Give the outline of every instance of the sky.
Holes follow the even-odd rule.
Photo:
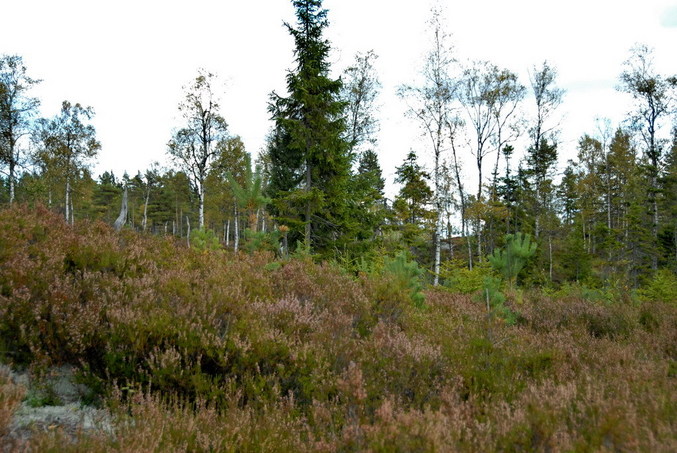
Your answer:
[[[285,73],[293,67],[293,42],[282,22],[295,22],[291,0],[161,0],[25,0],[6,2],[2,7],[3,23],[0,27],[0,54],[22,55],[30,76],[44,80],[31,94],[42,99],[41,116],[50,117],[57,113],[63,99],[94,107],[94,123],[102,148],[93,169],[96,175],[108,170],[133,175],[148,168],[154,162],[169,166],[166,147],[174,129],[182,126],[177,107],[182,98],[183,89],[202,67],[219,76],[222,110],[231,134],[241,136],[248,151],[256,154],[263,146],[271,125],[267,108],[270,92],[285,93]],[[558,70],[558,85],[567,91],[558,113],[560,124],[560,167],[576,154],[576,144],[582,133],[596,133],[596,118],[608,118],[615,128],[630,108],[629,97],[616,91],[618,76],[633,44],[644,43],[653,48],[656,67],[661,74],[677,74],[677,2],[664,0],[578,0],[558,1],[536,0],[324,0],[331,24],[325,33],[332,46],[331,63],[335,77],[354,61],[355,52],[373,50],[379,57],[375,65],[382,85],[379,107],[380,130],[377,149],[391,195],[395,170],[411,148],[423,156],[430,154],[416,124],[405,116],[406,106],[396,95],[398,86],[415,81],[429,44],[426,23],[434,2],[445,8],[447,30],[459,61],[488,60],[518,74],[522,83],[528,86],[530,69],[546,60]],[[467,178],[472,179],[472,155],[465,155]]]

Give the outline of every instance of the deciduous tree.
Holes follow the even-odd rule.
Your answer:
[[[28,76],[22,57],[14,55],[1,55],[0,60],[0,163],[7,167],[9,191],[9,203],[13,202],[15,198],[16,172],[21,160],[21,147],[20,140],[30,132],[32,118],[36,115],[40,103],[38,99],[28,95],[29,90],[41,81]]]
[[[178,130],[168,144],[168,151],[170,155],[178,165],[190,178],[191,183],[199,198],[199,228],[204,229],[205,182],[210,164],[216,154],[215,144],[227,137],[227,124],[220,112],[220,104],[215,89],[216,78],[214,74],[201,69],[192,84],[185,88],[186,92],[185,98],[179,105],[179,110],[186,122],[186,126]]]
[[[65,189],[64,213],[67,221],[74,222],[72,194],[73,184],[81,171],[87,169],[91,159],[95,157],[101,147],[100,143],[96,140],[96,132],[94,126],[89,123],[95,114],[91,107],[84,107],[77,103],[73,105],[68,101],[63,101],[60,113],[50,120],[44,119],[39,119],[36,137],[40,145],[36,157],[45,167],[49,167],[64,177]]]
[[[448,147],[446,129],[452,118],[453,103],[456,87],[451,76],[451,67],[454,61],[448,35],[444,30],[444,18],[442,12],[438,9],[433,9],[431,19],[429,24],[432,37],[431,42],[431,48],[426,55],[425,62],[421,71],[421,80],[419,84],[413,85],[406,85],[400,88],[399,95],[407,101],[409,108],[409,115],[417,119],[425,136],[429,138],[433,157],[433,170],[434,204],[436,216],[433,238],[434,260],[434,285],[439,285],[439,277],[441,253],[441,241],[443,226],[444,197],[442,188],[443,184],[441,167],[442,161],[442,153]]]

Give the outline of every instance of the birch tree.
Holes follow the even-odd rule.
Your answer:
[[[631,95],[635,103],[634,110],[630,115],[630,123],[639,134],[645,146],[644,154],[649,164],[647,169],[649,178],[649,201],[651,205],[652,221],[651,231],[654,241],[658,239],[659,210],[658,193],[658,179],[660,172],[663,152],[667,141],[660,138],[661,122],[669,116],[674,108],[675,101],[674,96],[677,85],[674,77],[666,78],[656,73],[653,63],[652,52],[646,45],[639,45],[631,49],[631,56],[624,62],[624,69],[620,76],[620,83],[619,90]],[[658,256],[654,253],[652,257],[652,269],[658,269]]]
[[[377,108],[376,99],[380,91],[381,85],[374,67],[374,63],[379,57],[371,50],[365,53],[357,53],[353,64],[344,71],[344,84],[342,90],[342,98],[347,103],[346,110],[346,141],[350,144],[351,152],[356,155],[364,146],[373,146],[376,141],[376,135],[379,126],[376,114]]]
[[[178,166],[189,176],[192,186],[198,195],[199,203],[199,228],[204,229],[205,183],[210,164],[216,154],[215,144],[227,137],[227,124],[220,112],[220,103],[215,91],[216,76],[200,68],[197,78],[186,89],[185,99],[179,104],[179,109],[186,123],[185,127],[178,130],[168,144],[168,152]]]
[[[450,74],[454,60],[449,41],[449,35],[443,30],[443,17],[441,11],[437,9],[433,9],[429,24],[432,36],[431,48],[427,53],[421,75],[421,84],[404,86],[399,89],[399,94],[408,104],[408,114],[417,120],[424,134],[429,140],[434,161],[433,168],[434,204],[436,215],[433,239],[434,257],[434,285],[439,285],[439,278],[441,251],[441,239],[444,219],[443,215],[444,207],[443,187],[441,167],[442,161],[442,154],[446,147],[446,132],[452,113],[452,105],[454,98],[455,86]]]
[[[50,120],[42,119],[38,121],[36,133],[39,145],[36,157],[38,161],[60,173],[65,180],[65,201],[64,212],[66,221],[73,223],[73,209],[72,190],[74,181],[80,171],[88,168],[90,162],[97,154],[101,147],[100,143],[96,139],[96,132],[94,126],[88,123],[95,116],[92,107],[84,107],[78,103],[73,105],[68,101],[63,101],[60,113]]]
[[[16,174],[17,168],[21,160],[21,152],[20,139],[30,133],[31,121],[36,113],[40,103],[38,99],[28,96],[27,92],[35,85],[41,81],[27,76],[27,70],[20,56],[12,55],[2,55],[0,59],[0,163],[6,164],[9,188],[9,202],[13,203],[15,196]]]

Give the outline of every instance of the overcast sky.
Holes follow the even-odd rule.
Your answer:
[[[22,55],[32,77],[44,80],[34,92],[42,101],[41,115],[54,116],[64,99],[92,106],[97,114],[94,121],[102,147],[94,173],[112,170],[118,175],[145,170],[154,160],[167,165],[166,146],[173,128],[181,126],[177,111],[183,89],[201,66],[221,76],[223,112],[232,134],[241,136],[249,152],[258,153],[271,126],[266,108],[270,91],[285,92],[285,72],[293,67],[293,42],[282,21],[294,21],[292,4],[287,0],[161,0],[20,0],[3,3],[0,31],[0,53]],[[615,127],[629,108],[626,97],[613,89],[629,50],[638,41],[653,47],[657,70],[664,74],[677,74],[677,2],[661,0],[578,0],[558,1],[536,0],[441,0],[446,10],[448,28],[459,59],[486,59],[520,74],[522,84],[528,85],[529,70],[547,59],[559,72],[559,86],[567,91],[562,108],[560,162],[574,156],[578,136],[595,131],[595,117],[608,117]],[[373,49],[380,57],[376,64],[382,84],[379,154],[389,185],[397,167],[411,147],[425,155],[425,142],[420,142],[418,129],[404,115],[405,106],[394,94],[399,85],[413,81],[427,49],[426,28],[432,0],[324,0],[331,21],[326,35],[333,47],[332,64],[336,76],[353,61],[355,52]]]

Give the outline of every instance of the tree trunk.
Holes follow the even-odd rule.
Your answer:
[[[482,219],[478,218],[476,228],[477,242],[478,262],[480,263],[483,261],[482,256],[483,258],[482,251],[482,243],[481,224],[481,220]]]
[[[306,220],[304,236],[305,246],[307,250],[310,250],[311,244],[311,202],[309,198],[308,200],[306,206]],[[310,165],[308,162],[306,165],[306,188],[307,196],[309,197],[312,183],[311,174],[311,170]]]
[[[472,248],[470,236],[466,231],[465,237],[466,237],[468,253],[468,259],[469,269],[472,270],[473,268]],[[464,230],[466,229],[465,227]]]
[[[200,230],[204,230],[204,206],[205,202],[204,183],[203,181],[200,181],[200,185],[199,202],[200,203],[199,210],[199,226]]]
[[[146,193],[145,201],[144,205],[143,222],[142,227],[144,232],[146,231],[147,227],[147,210],[149,201],[150,191],[151,190],[147,190]]]
[[[553,265],[552,244],[552,235],[549,235],[548,239],[549,245],[549,276],[551,283],[553,280]]]
[[[239,249],[239,214],[237,206],[235,206],[234,211],[234,251],[237,253]]]
[[[70,182],[68,178],[66,181],[65,203],[65,218],[67,223],[71,222],[70,221]]]
[[[452,238],[452,230],[450,218],[450,214],[451,213],[447,212],[447,238],[449,246],[449,259],[452,260],[454,259],[454,252]]]
[[[9,164],[9,203],[12,204],[15,198],[15,161],[13,156],[11,156]]]
[[[188,216],[186,216],[187,232],[186,238],[187,240],[187,246],[190,247],[190,238],[191,230],[190,221]]]
[[[434,185],[435,183],[435,203],[436,215],[434,241],[434,279],[433,286],[439,286],[439,279],[441,255],[441,248],[442,226],[443,219],[441,195],[441,180],[439,165],[440,149],[439,137],[441,133],[438,129],[438,137],[437,148],[435,152]]]
[[[128,191],[126,186],[125,188],[122,200],[120,213],[117,219],[114,224],[114,229],[119,232],[126,223],[128,207]],[[144,232],[145,230],[145,223],[144,225]]]

